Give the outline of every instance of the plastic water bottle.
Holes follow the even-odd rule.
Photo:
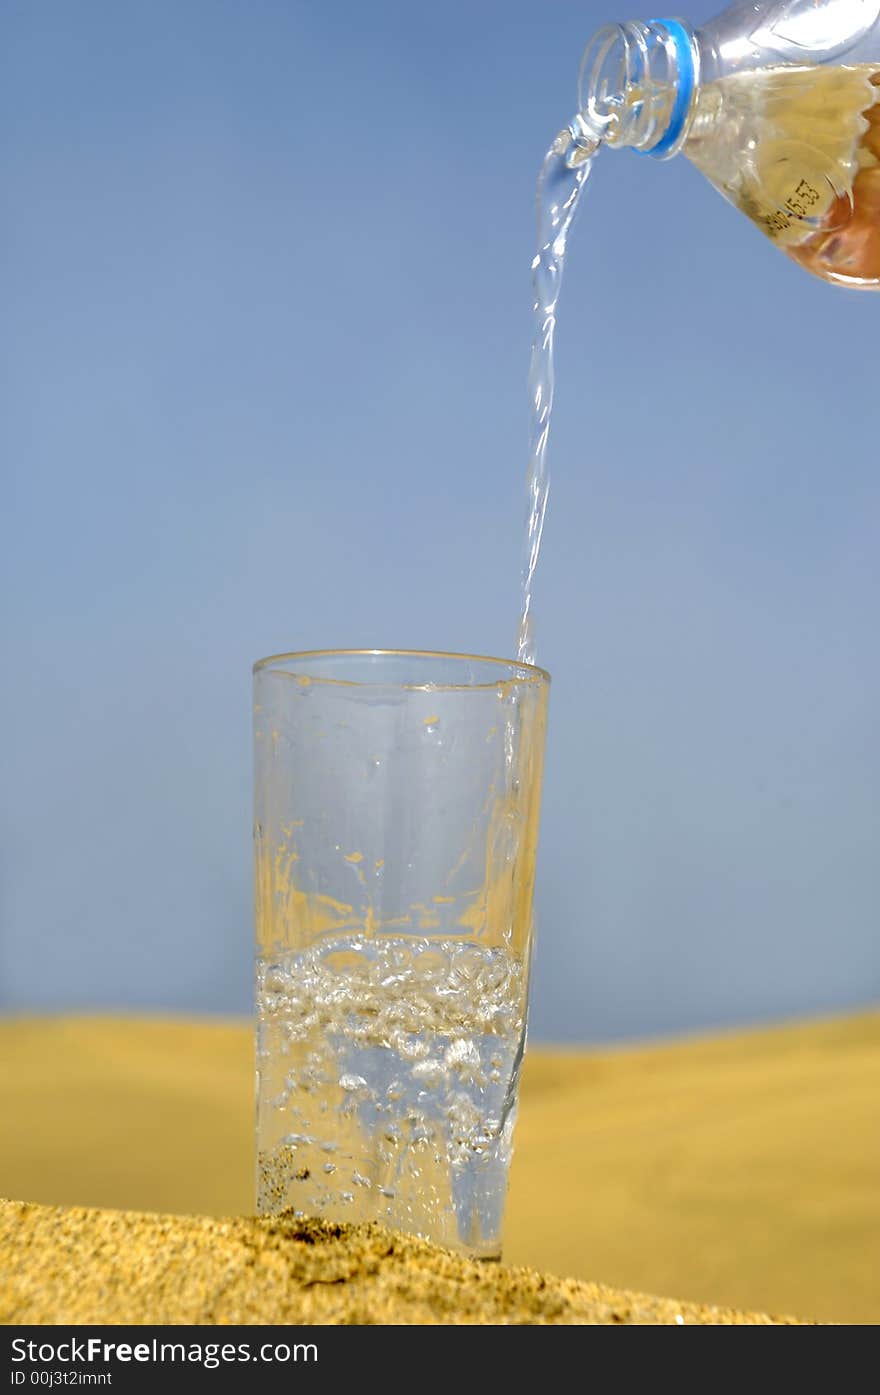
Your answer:
[[[570,132],[579,144],[596,140],[610,148],[627,147],[662,160],[683,152],[724,196],[797,263],[828,281],[857,288],[880,289],[880,0],[779,0],[775,3],[738,3],[698,30],[681,19],[635,20],[601,29],[587,45],[580,69],[579,112]]]

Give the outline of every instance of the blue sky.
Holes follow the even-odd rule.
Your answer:
[[[317,646],[414,646],[508,654],[514,647],[522,521],[534,181],[544,148],[572,111],[580,49],[601,22],[630,16],[590,3],[537,7],[510,0],[436,6],[197,1],[140,5],[0,3],[3,548],[4,767],[0,797],[0,1005],[10,1011],[113,1006],[242,1012],[250,1005],[250,662],[264,653]],[[611,151],[600,157],[573,236],[560,317],[551,497],[535,600],[540,658],[554,674],[539,882],[533,1035],[542,1039],[605,1040],[847,1007],[879,995],[880,669],[877,647],[877,298],[828,288],[785,260],[682,159],[662,164]]]

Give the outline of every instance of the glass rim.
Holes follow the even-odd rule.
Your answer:
[[[277,653],[258,659],[252,666],[253,675],[274,670],[283,673],[284,669],[275,669],[276,665],[293,661],[329,658],[388,657],[472,662],[497,666],[508,671],[498,682],[549,684],[553,681],[550,674],[546,669],[522,660],[461,652],[395,648],[324,648]],[[465,690],[497,686],[491,683],[437,683],[415,684],[392,683],[385,679],[339,678],[305,675],[314,683],[361,687],[389,687],[412,689]]]

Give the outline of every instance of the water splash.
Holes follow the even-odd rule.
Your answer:
[[[258,1166],[258,1210],[267,1215],[292,1207],[298,1214],[383,1223],[480,1258],[498,1258],[526,1020],[527,964],[503,947],[484,946],[465,938],[349,934],[320,937],[306,949],[261,956],[257,964]]]
[[[516,654],[522,662],[535,663],[536,649],[532,594],[549,492],[547,447],[554,395],[554,340],[567,239],[600,142],[578,120],[562,131],[548,151],[538,180],[537,199],[538,225],[537,251],[532,264],[534,295],[534,326],[529,377],[530,421],[525,542],[521,572],[522,602]]]

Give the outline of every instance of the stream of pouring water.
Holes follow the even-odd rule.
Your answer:
[[[554,342],[558,304],[568,235],[592,166],[599,142],[586,133],[567,128],[559,134],[547,154],[538,180],[537,199],[538,225],[537,251],[532,264],[534,295],[534,325],[529,376],[530,421],[525,542],[521,573],[522,600],[517,645],[518,660],[534,664],[536,651],[532,593],[549,491],[547,448],[554,393]]]

